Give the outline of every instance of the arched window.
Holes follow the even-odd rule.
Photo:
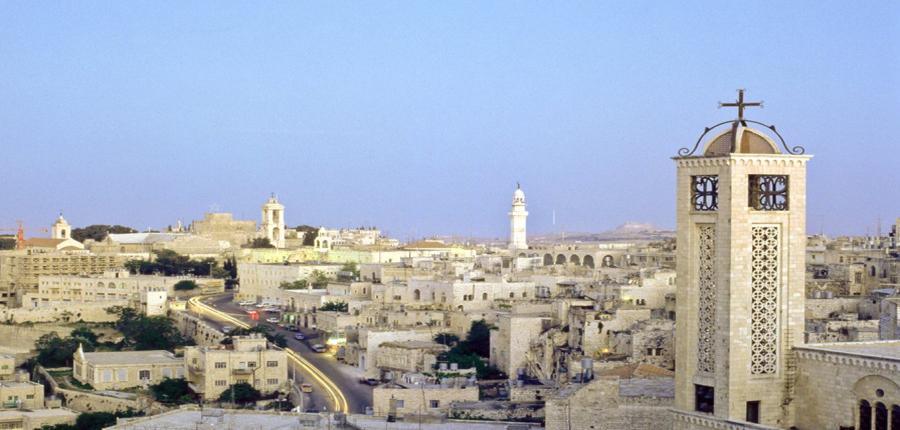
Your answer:
[[[514,298],[514,293],[512,292],[509,293],[509,298]]]
[[[875,430],[888,430],[888,413],[887,408],[882,402],[877,402],[875,409]]]
[[[487,299],[488,301],[488,295],[487,293],[483,293],[482,296],[482,300],[486,301]]]
[[[860,430],[872,430],[871,425],[872,421],[871,416],[872,411],[869,402],[865,400],[861,400],[859,404],[859,425],[856,427]]]
[[[876,270],[875,266],[871,266],[870,269],[870,276],[874,278],[876,275]]]
[[[415,301],[419,301],[421,298],[421,294],[419,289],[415,289],[413,293],[414,299]]]
[[[545,266],[549,266],[553,264],[553,258],[551,254],[545,254],[543,258],[543,263]]]
[[[900,406],[894,404],[891,409],[891,424],[890,428],[893,430],[895,429],[900,430]]]

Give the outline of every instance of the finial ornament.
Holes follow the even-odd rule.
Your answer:
[[[733,133],[732,139],[736,139],[737,135],[736,130],[739,125],[747,128],[747,123],[757,124],[766,127],[776,135],[780,141],[786,153],[793,155],[801,155],[805,153],[805,148],[798,146],[789,147],[774,125],[767,124],[757,121],[746,119],[744,116],[744,109],[748,107],[763,107],[763,102],[748,102],[744,100],[744,89],[738,89],[738,99],[734,102],[719,102],[719,108],[726,107],[735,107],[739,110],[737,119],[724,121],[709,127],[705,127],[703,132],[698,139],[692,148],[683,147],[678,150],[678,157],[690,157],[694,155],[703,139],[710,131],[726,124],[731,124]],[[732,141],[732,150],[735,150],[736,142]]]
[[[516,182],[517,186],[517,189],[520,189],[520,184],[517,180],[517,184]]]

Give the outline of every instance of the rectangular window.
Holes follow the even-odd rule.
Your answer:
[[[396,399],[393,400],[395,408],[403,408],[404,406],[404,400]]]
[[[280,381],[276,378],[271,378],[267,379],[267,384],[270,385],[277,385],[279,382]]]
[[[215,368],[220,369],[226,368],[227,367],[227,363],[225,362],[216,362],[215,364]]]
[[[247,363],[247,367],[252,368],[253,368],[257,367],[257,363],[254,361],[250,361]]]
[[[714,388],[712,387],[700,385],[695,385],[695,411],[705,413],[714,413]]]
[[[783,211],[788,210],[789,206],[788,191],[789,180],[787,175],[749,175],[748,205],[755,210],[770,211]]]
[[[142,380],[149,380],[151,375],[150,370],[140,370],[139,373],[139,379]]]
[[[718,208],[718,177],[715,175],[702,175],[700,176],[692,176],[691,197],[693,210],[698,211],[716,211]]]
[[[752,423],[759,423],[760,417],[760,401],[748,401],[746,407],[746,421]]]
[[[267,367],[278,367],[278,361],[267,361]]]
[[[430,400],[429,403],[429,407],[432,408],[438,408],[440,403],[439,400]]]
[[[225,386],[227,385],[227,381],[225,380],[216,380],[215,382],[215,386]]]

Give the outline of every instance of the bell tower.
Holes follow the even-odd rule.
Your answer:
[[[285,244],[285,235],[284,206],[277,201],[274,192],[262,207],[262,215],[261,230],[265,236],[275,248],[284,248]]]
[[[68,223],[63,216],[61,212],[59,216],[51,227],[51,238],[56,239],[67,239],[71,238],[71,227]]]
[[[792,426],[791,389],[795,370],[792,347],[803,343],[804,321],[806,218],[806,166],[809,158],[802,147],[788,147],[775,127],[744,118],[744,109],[762,104],[743,101],[744,90],[739,90],[738,101],[720,105],[738,108],[738,118],[707,128],[692,149],[682,148],[674,159],[677,167],[677,192],[676,393],[675,429],[697,428],[698,421],[715,422],[724,420],[753,422],[778,427]],[[709,133],[720,126],[726,129],[717,134]],[[776,143],[773,136],[778,138],[784,153]]]

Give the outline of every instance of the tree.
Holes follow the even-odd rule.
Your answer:
[[[138,314],[133,308],[121,307],[113,307],[107,311],[118,315],[118,319],[114,326],[123,334],[122,347],[137,350],[171,350],[176,347],[188,345],[192,342],[183,336],[174,325],[173,321],[163,316],[146,316]]]
[[[190,388],[189,383],[183,378],[164,378],[162,381],[149,387],[156,400],[162,403],[171,404],[184,404],[195,402],[196,394]]]
[[[249,248],[275,248],[268,238],[253,238],[248,245]]]
[[[310,276],[311,280],[311,284],[313,288],[319,289],[327,287],[329,282],[329,278],[322,272],[318,270],[314,270]]]
[[[457,335],[450,333],[440,333],[434,336],[434,342],[450,347],[454,346],[458,343],[460,339]]]
[[[189,291],[198,288],[198,286],[196,282],[192,280],[183,280],[176,283],[173,287],[174,291]]]
[[[254,402],[261,398],[261,393],[248,383],[236,383],[238,384],[233,384],[220,395],[218,400],[222,402],[231,402],[237,404],[244,404]]]
[[[452,347],[448,352],[441,354],[440,361],[457,363],[461,369],[475,367],[478,377],[484,379],[492,379],[497,378],[503,373],[494,367],[487,364],[484,360],[489,357],[490,345],[490,331],[493,327],[483,320],[471,322],[470,330],[467,334],[466,339],[461,341],[456,340],[455,344],[451,345],[455,336],[451,334],[439,334],[435,337],[435,341]]]
[[[73,355],[78,347],[78,341],[70,337],[63,339],[56,332],[53,332],[40,336],[35,342],[35,348],[38,353],[36,359],[43,367],[62,367],[71,366]],[[86,344],[84,347],[85,351],[93,351],[93,344]]]
[[[333,302],[328,302],[323,305],[318,309],[321,311],[326,311],[347,312],[348,310],[348,305],[346,302],[336,301],[331,301]]]
[[[16,248],[16,239],[13,237],[0,237],[0,250],[11,250]]]
[[[138,231],[130,227],[118,225],[100,225],[91,225],[81,228],[74,228],[71,233],[71,237],[79,242],[83,242],[88,239],[92,239],[99,242],[105,239],[108,233],[118,234],[129,233],[134,233]]]
[[[465,344],[466,349],[484,358],[488,358],[490,353],[490,331],[493,327],[484,321],[486,320],[480,320],[471,322],[470,330],[466,337]]]
[[[317,237],[319,228],[306,225],[302,225],[297,227],[296,226],[296,230],[304,233],[303,246],[313,246]]]
[[[285,289],[304,289],[308,288],[308,281],[304,279],[299,279],[301,280],[296,280],[292,282],[282,282],[278,288]]]
[[[162,274],[166,276],[180,276],[187,275],[225,277],[227,272],[219,267],[217,261],[212,258],[208,258],[201,260],[193,260],[189,257],[167,249],[154,251],[154,261],[140,260],[132,260],[125,262],[125,266],[131,273],[138,274]]]
[[[360,272],[358,266],[356,262],[346,262],[342,267],[341,271],[341,276],[343,280],[355,280],[359,279]]]

